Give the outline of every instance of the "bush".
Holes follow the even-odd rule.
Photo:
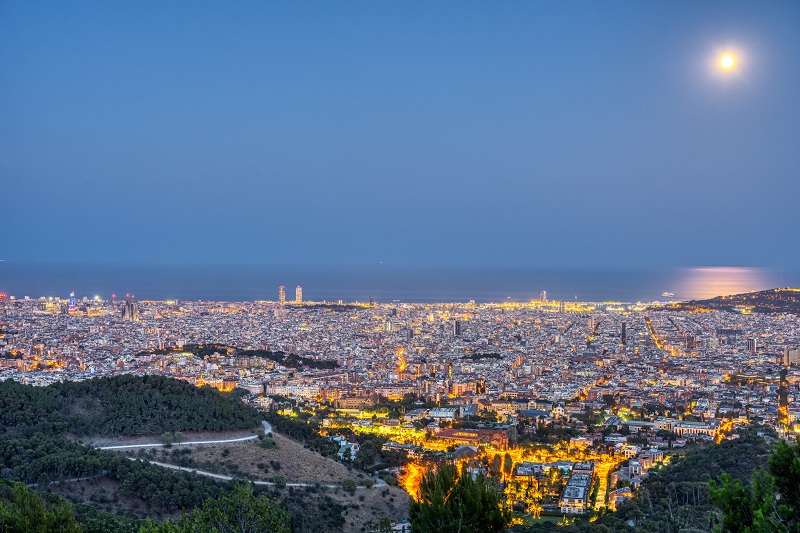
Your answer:
[[[280,475],[275,475],[273,478],[273,482],[275,486],[276,489],[281,490],[285,488],[287,484],[285,477],[284,477]]]
[[[343,490],[344,490],[350,494],[354,493],[357,487],[357,486],[354,480],[350,479],[346,479],[342,481],[342,486]]]

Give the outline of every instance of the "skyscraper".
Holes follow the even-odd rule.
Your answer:
[[[623,345],[627,344],[626,327],[626,323],[623,321],[621,325],[621,332],[620,336],[621,342]]]
[[[686,343],[686,349],[690,351],[694,350],[696,346],[696,337],[692,335],[686,335],[685,339]]]
[[[296,288],[295,293],[295,303],[298,304],[302,304],[303,300],[302,293],[302,287],[298,285]]]
[[[286,300],[285,291],[285,286],[280,286],[279,289],[279,304],[283,305],[283,303],[284,305]]]
[[[460,336],[462,333],[462,326],[461,321],[457,320],[455,320],[453,326],[453,335],[456,336]]]
[[[121,316],[122,320],[129,321],[138,321],[138,305],[135,301],[131,300],[125,300],[122,305],[121,310]]]
[[[794,347],[789,348],[785,348],[784,350],[782,359],[785,366],[796,366],[800,365],[800,348]]]
[[[71,291],[69,298],[69,303],[68,312],[71,313],[75,313],[77,310],[76,300],[75,293]]]
[[[757,340],[754,338],[748,338],[746,342],[747,346],[747,352],[751,355],[755,355],[757,352]]]

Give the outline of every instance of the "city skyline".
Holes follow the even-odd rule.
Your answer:
[[[791,243],[800,220],[791,200],[797,195],[800,71],[792,53],[800,47],[800,5],[789,2],[724,2],[644,4],[624,2],[578,7],[560,3],[458,4],[403,6],[355,4],[346,9],[314,2],[301,5],[242,4],[233,10],[209,3],[148,9],[120,6],[4,3],[0,20],[0,100],[0,162],[7,218],[15,230],[2,236],[2,258],[11,263],[89,262],[161,264],[185,261],[367,266],[576,267],[677,267],[697,265],[795,268],[800,254]]]
[[[800,253],[798,242],[800,181],[800,1],[753,0],[425,2],[112,2],[0,1],[0,178],[3,220],[0,248],[0,530],[148,531],[250,530],[286,533],[623,531],[800,530],[800,495],[795,467],[800,459]]]
[[[296,268],[268,269],[230,265],[208,269],[179,265],[168,268],[135,265],[116,269],[95,265],[50,265],[43,267],[6,265],[0,268],[0,293],[17,298],[62,298],[70,290],[80,297],[94,300],[99,299],[138,298],[145,300],[272,301],[283,303],[311,301],[345,302],[390,301],[439,303],[476,301],[482,303],[544,301],[548,300],[598,302],[645,302],[702,299],[776,288],[800,286],[800,273],[765,269],[718,267],[666,270],[648,270],[482,269],[320,269]],[[298,282],[293,300],[286,295],[286,280]],[[303,293],[304,285],[311,292]]]

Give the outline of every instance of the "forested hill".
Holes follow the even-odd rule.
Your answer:
[[[719,297],[703,300],[694,300],[660,306],[653,308],[666,308],[672,310],[696,312],[706,310],[712,310],[738,312],[742,311],[756,313],[787,313],[800,314],[800,288],[778,288],[774,289]]]
[[[34,387],[9,380],[0,382],[0,420],[7,431],[22,435],[55,435],[67,433],[76,436],[135,436],[180,431],[215,431],[254,428],[262,419],[256,410],[243,404],[235,394],[226,394],[209,387],[197,387],[186,382],[159,376],[134,376],[124,375],[78,382],[57,383],[46,387]]]

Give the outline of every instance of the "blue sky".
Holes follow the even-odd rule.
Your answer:
[[[798,264],[800,169],[800,3],[796,2],[130,2],[10,2],[0,2],[0,181],[4,227],[0,234],[0,256],[8,261],[175,262],[194,260],[284,264],[355,264],[577,267],[739,265],[791,268]],[[736,54],[736,72],[722,74],[714,65],[725,50]]]

